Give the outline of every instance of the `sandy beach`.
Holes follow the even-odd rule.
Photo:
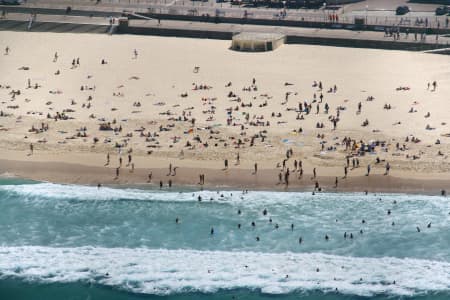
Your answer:
[[[312,189],[318,184],[325,190],[332,190],[338,176],[338,190],[404,191],[437,193],[442,189],[450,189],[450,166],[448,162],[450,127],[448,123],[450,84],[450,56],[408,52],[293,45],[285,45],[273,52],[261,53],[242,53],[229,50],[230,42],[144,36],[0,32],[0,169],[0,173],[16,174],[21,177],[65,183],[138,184],[143,183],[167,186],[169,179],[176,185],[197,185],[200,174],[206,174],[205,186],[233,186],[241,188],[286,189]]]

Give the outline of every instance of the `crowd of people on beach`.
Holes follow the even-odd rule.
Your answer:
[[[178,103],[169,108],[165,101],[158,101],[153,104],[155,109],[159,110],[159,117],[131,131],[129,126],[121,120],[107,116],[97,116],[93,112],[89,117],[100,122],[97,131],[89,126],[84,126],[57,144],[63,144],[71,140],[81,138],[86,141],[90,138],[94,145],[102,141],[111,146],[107,153],[106,168],[114,168],[114,180],[118,181],[125,176],[122,171],[122,157],[125,152],[128,158],[127,167],[132,174],[137,166],[132,159],[133,148],[129,145],[137,139],[149,149],[145,153],[150,156],[163,147],[178,148],[184,144],[176,159],[184,159],[185,153],[206,152],[210,149],[219,149],[224,162],[223,172],[227,172],[231,167],[228,161],[231,156],[236,156],[235,166],[241,165],[240,151],[251,148],[268,149],[273,146],[269,143],[272,128],[287,126],[286,135],[294,134],[301,141],[306,129],[309,133],[317,131],[317,144],[312,146],[316,155],[324,153],[340,153],[343,169],[342,174],[326,174],[334,179],[334,189],[339,187],[340,180],[349,180],[349,171],[360,168],[360,158],[366,162],[366,177],[374,174],[373,166],[384,169],[384,176],[390,175],[391,164],[387,158],[388,154],[395,156],[404,151],[406,159],[419,160],[422,153],[408,153],[409,143],[420,144],[420,139],[414,136],[406,138],[402,146],[398,141],[394,149],[389,146],[390,142],[383,140],[365,140],[358,137],[340,136],[339,124],[351,105],[333,105],[332,96],[342,89],[333,83],[327,86],[320,80],[312,80],[310,97],[305,96],[303,100],[299,100],[299,93],[292,90],[294,83],[286,82],[279,89],[286,89],[284,97],[279,105],[271,106],[275,99],[268,93],[262,93],[256,78],[252,79],[240,89],[237,83],[226,81],[223,86],[229,91],[224,95],[214,97],[208,96],[215,87],[205,82],[194,82],[189,90],[181,91]],[[290,146],[281,161],[272,167],[278,172],[273,184],[288,187],[294,182],[313,186],[315,191],[323,191],[317,172],[321,163],[308,162],[311,167],[306,171],[312,174],[309,181],[302,181],[306,172],[303,165],[304,154]],[[74,120],[75,109],[67,108],[61,111],[54,111],[52,101],[48,101],[38,115],[46,114],[47,120],[57,122]],[[81,108],[89,110],[95,103],[96,84],[82,82],[80,91],[86,94],[86,101],[81,104]],[[53,128],[49,123],[41,122],[40,126],[31,125],[25,138],[29,138],[31,134],[44,134]],[[11,102],[24,95],[20,88],[2,84],[0,88],[6,88],[11,96]],[[130,104],[134,110],[130,113],[140,113],[142,108],[148,109],[150,105],[142,100],[133,100]],[[190,106],[180,110],[183,98],[199,98],[198,106]],[[72,59],[68,69],[73,70],[81,67],[80,56]],[[426,89],[431,92],[438,91],[438,82],[434,80],[426,84]],[[26,84],[27,89],[43,88],[37,81],[34,85],[28,77]],[[304,128],[303,121],[317,119],[315,128]],[[126,98],[125,94],[121,91],[122,83],[110,95]],[[61,52],[55,52],[49,62],[56,64],[61,58]],[[1,117],[12,117],[11,106],[0,112]],[[248,175],[258,176],[258,162],[254,160],[252,170]],[[360,115],[364,112],[361,100],[357,105],[356,115]],[[118,164],[114,167],[110,159],[110,152],[118,158]],[[131,54],[131,60],[139,60],[138,50],[134,49]],[[62,95],[64,91],[58,89],[48,92],[56,96]],[[223,110],[217,109],[220,101],[222,106],[226,100],[230,105]],[[176,176],[176,169],[170,165],[168,176]],[[170,141],[167,147],[161,140],[161,136],[168,136]],[[69,105],[74,108],[80,104],[72,98]],[[206,180],[203,172],[198,183],[203,186]],[[368,116],[360,126],[370,127]],[[12,55],[12,50],[7,46],[3,55]],[[37,151],[31,142],[29,156]],[[397,91],[409,91],[410,87],[400,86]],[[375,102],[375,97],[368,95],[366,102]],[[193,71],[194,75],[200,73],[200,67],[196,66]],[[37,140],[38,144],[48,142],[47,138]],[[383,109],[392,110],[391,104],[385,104]],[[140,80],[139,76],[131,76],[128,80]],[[100,65],[108,64],[106,59],[101,59]],[[147,182],[152,182],[152,173],[149,173]],[[215,125],[223,119],[227,120],[225,124]],[[287,121],[295,115],[295,123]],[[437,156],[446,156],[440,149]],[[435,128],[427,124],[427,131]],[[160,180],[160,188],[164,188],[163,180]],[[424,118],[432,117],[428,111]],[[251,161],[252,157],[246,156],[246,161]],[[90,80],[94,76],[88,75],[86,80]],[[111,107],[111,111],[117,111],[116,107]],[[198,120],[199,113],[204,119]],[[440,145],[440,140],[436,140],[436,145]],[[172,178],[167,183],[172,186]],[[411,108],[410,113],[418,110]],[[272,111],[268,114],[266,107]],[[35,110],[28,113],[35,114]]]

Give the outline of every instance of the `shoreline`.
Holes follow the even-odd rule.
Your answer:
[[[316,180],[310,180],[314,169],[322,191],[393,192],[440,194],[442,190],[450,191],[450,126],[445,109],[449,92],[448,57],[390,51],[289,45],[271,52],[250,54],[228,50],[229,43],[225,41],[128,36],[77,35],[75,45],[69,47],[75,36],[66,34],[0,32],[7,55],[0,55],[0,64],[7,70],[0,79],[0,146],[2,150],[0,173],[7,172],[22,178],[61,183],[116,185],[146,185],[149,172],[153,174],[152,186],[158,188],[161,180],[166,188],[170,179],[174,187],[187,186],[199,189],[199,174],[205,174],[205,188],[215,189],[313,191]],[[177,176],[167,176],[170,165],[177,170]],[[289,178],[290,185],[278,184],[280,177]],[[294,171],[303,169],[304,176],[300,181]],[[102,50],[103,44],[115,50],[106,54]],[[383,65],[391,65],[391,71],[387,77]],[[36,49],[32,58],[27,50],[32,45]],[[120,163],[119,181],[113,179]],[[382,176],[389,165],[390,176]],[[231,170],[222,171],[226,161]],[[334,188],[336,175],[339,181],[338,188]],[[349,177],[343,179],[346,165]],[[252,174],[255,165],[258,170],[257,175]],[[185,55],[178,55],[182,47]]]
[[[159,189],[159,182],[163,181],[163,190],[169,190],[168,181],[172,180],[172,189],[181,188],[216,190],[245,190],[260,191],[313,192],[315,181],[319,182],[323,192],[328,193],[343,192],[396,193],[432,195],[441,195],[441,190],[450,191],[450,181],[437,179],[421,179],[378,174],[367,176],[352,175],[345,179],[339,177],[338,189],[334,187],[335,176],[318,176],[314,181],[311,174],[304,174],[302,179],[292,178],[288,187],[284,184],[277,184],[277,178],[278,170],[263,169],[258,171],[258,175],[252,175],[252,169],[231,169],[227,170],[183,167],[178,170],[175,176],[167,175],[168,171],[166,168],[152,168],[152,181],[148,184],[147,179],[150,169],[136,168],[132,174],[128,169],[122,169],[118,180],[114,179],[115,168],[110,168],[69,163],[55,162],[31,162],[0,159],[0,174],[7,174],[13,178],[60,184],[74,184],[95,186],[99,183],[103,186],[149,188]],[[206,180],[203,186],[198,184],[198,174],[205,174]]]

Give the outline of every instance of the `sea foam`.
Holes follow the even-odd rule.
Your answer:
[[[169,190],[141,189],[135,188],[118,188],[86,186],[80,185],[44,183],[36,184],[0,185],[0,192],[2,191],[30,198],[59,199],[92,200],[142,200],[153,201],[186,202],[198,201],[199,194],[204,202],[212,199],[218,202],[242,204],[253,204],[256,199],[258,204],[273,204],[277,203],[284,204],[294,204],[301,200],[309,199],[313,196],[308,192],[286,192],[254,191],[244,194],[240,191],[186,191],[180,192]],[[395,197],[397,201],[407,200],[423,200],[428,202],[432,200],[443,203],[447,200],[445,197],[403,194],[376,194],[364,195],[361,193],[319,193],[314,196],[314,199],[341,200],[372,200],[389,197]]]
[[[222,289],[230,289],[245,288],[271,294],[283,294],[303,290],[338,291],[345,294],[369,296],[377,294],[392,295],[413,295],[428,292],[448,291],[450,287],[450,263],[426,260],[389,258],[360,258],[313,253],[305,254],[286,253],[278,254],[268,253],[179,250],[81,247],[77,248],[60,248],[25,246],[21,247],[0,247],[0,278],[16,278],[28,281],[49,283],[60,282],[90,282],[114,287],[134,292],[161,295],[195,291],[206,292],[215,292]]]

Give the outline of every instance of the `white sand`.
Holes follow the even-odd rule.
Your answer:
[[[384,140],[390,143],[389,153],[379,153],[361,159],[363,167],[377,156],[391,162],[393,169],[407,171],[445,172],[449,170],[448,158],[450,138],[440,136],[450,132],[450,118],[450,57],[446,56],[409,52],[294,45],[285,45],[271,53],[242,53],[229,50],[230,41],[202,40],[143,36],[0,32],[0,83],[23,93],[11,102],[10,89],[0,89],[0,111],[12,113],[12,117],[0,117],[0,134],[0,146],[5,158],[21,160],[45,160],[66,161],[92,165],[104,165],[106,151],[115,154],[114,143],[124,141],[126,133],[133,132],[133,137],[128,139],[128,148],[132,147],[139,166],[166,166],[169,160],[181,165],[219,168],[223,166],[223,159],[228,158],[233,165],[236,152],[241,152],[242,167],[250,169],[257,160],[262,168],[272,168],[283,159],[288,148],[294,148],[294,159],[303,159],[308,166],[325,166],[342,169],[346,153],[340,145],[337,150],[315,158],[320,152],[318,133],[325,133],[326,146],[330,146],[348,136],[358,140]],[[193,135],[182,133],[190,127],[190,122],[172,122],[159,113],[170,110],[177,118],[185,108],[193,107],[192,116],[196,118],[196,128],[220,123],[217,139],[207,140],[210,146],[206,149],[197,145],[195,151],[184,148],[187,140],[192,141]],[[241,108],[233,114],[236,123],[244,123],[242,112],[249,112],[251,116],[262,116],[271,123],[270,127],[246,126],[246,136],[240,136],[241,128],[226,126],[226,109],[239,104],[226,97],[230,90],[241,97],[243,103],[253,103],[252,108]],[[321,94],[311,85],[314,80],[324,82],[324,100],[320,107],[320,114],[316,115],[316,103],[312,104],[312,112],[301,121],[296,120],[297,112],[286,111],[287,107],[298,108],[298,101],[311,100],[314,93]],[[134,130],[142,126],[154,133],[161,124],[176,124],[172,131],[159,133],[158,141],[162,147],[147,156],[147,145],[155,142],[147,142]],[[263,144],[258,138],[254,147],[249,147],[248,141],[241,150],[223,146],[222,138],[230,145],[229,137],[246,138],[262,130],[268,130],[268,137]],[[116,117],[123,129],[122,134],[98,131],[99,117],[110,121]],[[68,113],[74,120],[56,122],[46,119],[46,114],[69,109],[74,109],[75,113]],[[409,151],[398,151],[400,156],[393,156],[396,141],[403,145],[406,135],[413,135],[421,139],[421,144],[405,143]],[[210,109],[210,105],[202,105],[201,97],[216,97],[214,121],[205,121],[209,115],[201,112]],[[337,130],[333,131],[328,116],[336,114],[336,107],[341,105],[347,108],[341,112]],[[64,139],[75,134],[79,126],[87,126],[88,139]],[[32,124],[39,128],[41,121],[49,124],[49,131],[38,134],[28,132]],[[192,91],[192,83],[212,85],[210,90]],[[242,87],[251,85],[252,78],[256,78],[257,92],[242,91]],[[438,87],[436,92],[427,91],[427,82],[437,81]],[[43,86],[38,89],[26,89],[28,79]],[[90,94],[93,98],[91,109],[81,108]],[[72,59],[80,57],[81,66],[71,70]],[[31,141],[35,146],[35,156],[26,156]],[[261,108],[257,106],[265,101],[261,94],[269,94],[268,106]],[[211,135],[207,132],[195,129],[194,135],[200,134],[203,140]],[[95,91],[80,91],[81,85],[96,86]],[[325,101],[331,106],[329,115],[322,113]],[[299,93],[290,95],[287,105],[281,105],[287,92]],[[326,93],[327,88],[337,84],[337,93]],[[356,115],[357,102],[362,102],[362,114]],[[409,86],[410,91],[395,91],[398,86]],[[180,149],[184,149],[185,159],[177,161]],[[304,134],[292,134],[292,129],[303,128]],[[316,122],[323,122],[326,129],[315,129]],[[421,156],[418,160],[407,159],[405,154]],[[271,112],[282,113],[282,118],[271,118]],[[173,144],[171,139],[174,135],[182,138],[178,143]],[[289,146],[280,141],[288,138],[295,143]],[[10,55],[2,55],[6,45],[11,49]],[[100,138],[100,142],[93,148],[93,136]],[[52,62],[55,51],[60,55],[57,63]],[[370,121],[369,127],[360,126],[366,118]],[[392,105],[391,111],[382,109],[385,103]],[[375,101],[365,102],[368,95],[375,96]],[[138,58],[133,60],[133,48],[138,50]],[[113,97],[114,92],[121,92],[125,97]],[[60,90],[63,94],[51,95],[51,91]],[[165,102],[165,106],[154,106],[155,102]],[[437,129],[425,130],[427,123]],[[30,67],[28,71],[18,70],[21,66]],[[7,109],[11,105],[19,105],[19,109]],[[111,143],[103,143],[106,137],[113,139]],[[198,73],[192,72],[195,66],[201,67]],[[131,105],[140,100],[141,108]],[[418,113],[407,113],[412,106]],[[108,64],[100,65],[101,59],[106,59]],[[442,145],[433,145],[439,137]],[[430,118],[423,118],[428,111],[432,114]],[[42,116],[26,112],[43,112]],[[77,104],[72,106],[69,99],[74,99]],[[445,156],[436,156],[439,149]],[[186,91],[189,97],[179,97]],[[97,119],[90,119],[89,114],[94,114]],[[224,87],[231,80],[232,87]],[[112,162],[117,165],[116,158],[112,156]],[[45,138],[48,143],[37,143]],[[277,121],[287,121],[278,126]],[[61,75],[53,74],[60,69]],[[293,86],[284,86],[287,81]]]

